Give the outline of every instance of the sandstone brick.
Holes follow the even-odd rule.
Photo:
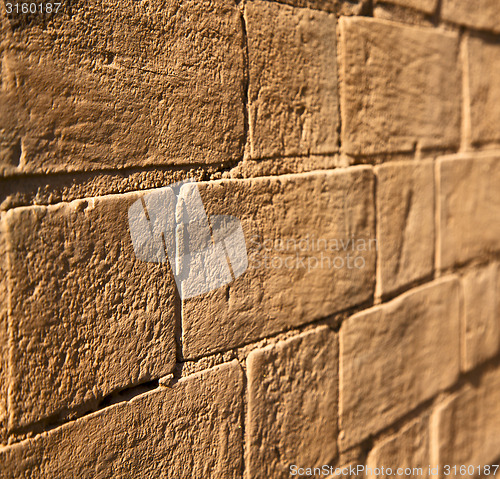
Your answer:
[[[377,294],[384,295],[393,292],[415,281],[430,275],[434,267],[434,240],[435,236],[434,203],[434,167],[432,161],[417,162],[389,163],[376,168],[377,184],[377,235],[379,252]]]
[[[219,163],[241,157],[244,145],[243,29],[239,7],[232,0],[216,0],[206,4],[191,0],[180,4],[172,0],[143,3],[130,0],[106,2],[78,0],[61,6],[61,11],[51,17],[49,27],[42,16],[12,15],[10,31],[0,50],[2,69],[2,89],[0,103],[3,112],[0,124],[2,137],[0,173],[61,171],[181,163]]]
[[[500,208],[500,191],[498,187],[500,180],[500,162],[499,158],[493,156],[478,158],[459,158],[449,157],[438,160],[439,204],[438,218],[440,235],[438,242],[437,259],[438,267],[444,269],[499,250],[500,246],[500,224],[498,220],[498,212]]]
[[[0,445],[6,440],[8,415],[7,407],[8,385],[8,361],[9,357],[8,342],[8,281],[7,277],[8,267],[6,249],[6,235],[4,218],[4,214],[0,214]]]
[[[175,284],[167,266],[140,262],[135,257],[129,233],[127,209],[138,195],[130,194],[83,200],[46,207],[31,207],[11,210],[6,214],[10,268],[10,357],[9,428],[13,430],[43,419],[87,408],[97,400],[116,390],[156,378],[171,371],[176,361],[175,330],[176,315],[175,302]]]
[[[495,32],[500,32],[500,5],[497,0],[476,0],[472,1],[466,0],[443,0],[441,15],[444,20],[482,30],[489,30]]]
[[[384,440],[375,446],[368,455],[366,463],[367,473],[367,477],[374,476],[374,474],[368,474],[370,468],[373,472],[376,468],[383,469],[385,473],[375,476],[380,479],[392,477],[398,478],[419,477],[425,478],[432,477],[429,473],[429,466],[431,463],[429,430],[429,417],[422,417],[412,421],[395,434]],[[388,469],[392,469],[392,474],[387,474]]]
[[[388,3],[410,8],[430,14],[434,13],[436,11],[438,0],[377,0],[376,3]]]
[[[320,467],[336,459],[337,450],[338,370],[338,347],[336,334],[325,326],[293,338],[250,353],[247,360],[248,382],[247,459],[247,478],[287,478],[291,476],[290,465],[301,467]]]
[[[340,20],[339,25],[341,34],[340,51],[342,62],[340,74],[341,80],[342,145],[346,153],[358,155],[399,151],[412,151],[417,145],[423,148],[438,148],[458,146],[459,140],[461,82],[458,61],[458,37],[455,33],[441,32],[429,28],[411,27],[387,21],[364,18],[345,17]]]
[[[500,353],[500,293],[500,276],[498,264],[492,264],[487,267],[467,273],[463,279],[464,311],[464,322],[462,326],[463,344],[463,369],[467,371],[474,368],[483,362],[495,356]]]
[[[0,450],[1,478],[62,478],[73,477],[90,478],[131,477],[158,478],[172,477],[234,478],[241,477],[243,447],[241,422],[242,412],[243,381],[240,365],[235,361],[180,380],[171,388],[162,388],[136,397],[130,401],[120,403],[18,444]]]
[[[366,301],[373,296],[376,248],[374,237],[373,175],[371,168],[363,166],[340,170],[244,180],[228,180],[198,184],[207,211],[210,215],[225,214],[236,216],[241,222],[246,241],[249,265],[246,272],[229,285],[201,296],[183,301],[183,353],[185,358],[195,358],[210,352],[224,350],[324,317]],[[367,251],[359,251],[364,246]]]
[[[248,36],[249,66],[249,98],[250,154],[251,158],[330,153],[338,150],[338,138],[339,116],[337,94],[336,45],[336,17],[332,14],[265,1],[256,1],[247,3],[245,14]]]
[[[394,422],[417,406],[453,384],[459,375],[459,294],[458,281],[454,278],[446,278],[415,289],[387,303],[354,315],[342,324],[340,335],[340,425],[343,435],[341,444],[345,448],[352,446]]]
[[[500,73],[500,45],[475,37],[469,37],[467,41],[468,83],[469,94],[468,99],[470,111],[470,140],[475,145],[487,142],[500,142],[500,112],[498,108],[500,101],[500,86],[498,80]]]
[[[434,435],[437,439],[436,448],[436,456],[442,469],[443,465],[457,466],[466,465],[482,466],[496,462],[500,456],[500,370],[488,370],[482,377],[476,388],[468,384],[450,400],[441,405],[436,409],[433,420]],[[478,477],[466,474],[459,477]],[[442,473],[439,477],[446,477]]]

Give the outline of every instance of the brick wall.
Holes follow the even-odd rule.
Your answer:
[[[65,3],[57,14],[9,14],[7,4],[0,4],[0,478],[290,478],[291,467],[333,466],[331,477],[375,477],[366,473],[344,474],[334,468],[361,465],[371,468],[423,467],[423,477],[491,477],[485,470],[445,475],[444,466],[500,463],[500,3],[496,0],[297,0],[271,1],[77,0]],[[241,221],[249,256],[270,252],[271,264],[256,266],[251,260],[247,271],[229,285],[190,299],[180,299],[169,263],[147,263],[135,257],[128,224],[127,209],[145,193],[186,178],[196,178],[207,213],[233,215]],[[362,240],[377,245],[358,251],[363,264],[348,268],[349,248],[335,252],[341,267],[320,265],[314,241]],[[277,247],[277,240],[292,243],[298,263],[285,267],[290,251]]]

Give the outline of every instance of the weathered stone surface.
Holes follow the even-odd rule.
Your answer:
[[[375,168],[377,179],[377,235],[379,252],[377,294],[382,296],[398,290],[412,282],[430,275],[434,267],[434,245],[435,231],[434,208],[434,168],[432,160],[420,162],[389,163]]]
[[[492,43],[480,38],[469,37],[467,41],[468,82],[470,115],[470,140],[475,145],[488,142],[500,142],[500,110],[498,106],[500,102],[500,85],[498,81],[500,74],[500,45]],[[500,2],[498,7],[500,15]]]
[[[249,269],[228,286],[183,302],[183,353],[185,358],[194,358],[216,351],[225,350],[324,317],[366,301],[373,296],[376,248],[374,228],[373,175],[370,167],[360,166],[349,169],[265,178],[198,183],[208,213],[233,215],[241,221],[247,244]]]
[[[457,146],[459,142],[461,85],[458,61],[458,36],[453,33],[436,31],[430,28],[410,27],[387,21],[362,18],[347,17],[340,19],[339,26],[341,34],[340,51],[342,62],[340,69],[341,80],[342,144],[345,152],[358,155],[399,151],[412,151],[416,145],[424,148]]]
[[[485,372],[476,388],[469,384],[453,398],[437,408],[433,419],[434,435],[437,439],[437,459],[440,465],[467,465],[482,466],[494,463],[500,456],[500,373],[498,369]],[[466,474],[459,477],[474,477]],[[442,473],[440,477],[446,477]]]
[[[31,479],[79,477],[84,478],[136,477],[147,478],[185,478],[189,477],[218,478],[240,478],[243,464],[242,412],[243,380],[240,365],[236,361],[181,379],[171,388],[162,388],[136,397],[129,402],[123,402],[21,443],[0,450],[1,477],[6,479],[23,477]]]
[[[320,467],[335,460],[337,452],[338,368],[338,347],[336,334],[327,327],[323,327],[250,353],[247,360],[248,382],[248,421],[246,426],[247,440],[247,475],[248,479],[257,477],[290,478],[290,465],[301,467]]]
[[[78,0],[61,6],[61,11],[45,20],[43,15],[11,15],[11,26],[0,49],[2,69],[1,118],[0,172],[44,172],[182,163],[217,163],[241,157],[244,145],[244,46],[241,14],[236,3],[230,0],[215,0],[206,4],[193,0],[180,4],[172,0],[142,3],[131,0],[106,2]]]
[[[372,434],[386,427],[421,403],[454,383],[458,376],[460,364],[459,341],[459,284],[455,278],[445,278],[415,289],[385,304],[354,315],[342,324],[340,333],[340,425],[343,435],[341,444],[345,448],[355,445]]]
[[[459,158],[451,157],[438,159],[439,182],[438,217],[440,234],[438,243],[437,260],[438,268],[445,269],[478,257],[500,250],[500,223],[497,218],[500,210],[500,158],[492,156],[480,158]]]
[[[388,3],[410,8],[424,12],[430,14],[434,13],[437,8],[438,0],[376,0],[376,4],[381,3]]]
[[[72,202],[55,206],[12,209],[6,214],[10,268],[10,361],[9,426],[11,430],[59,413],[65,414],[116,390],[156,378],[171,371],[176,361],[175,330],[175,285],[168,266],[141,262],[135,258],[129,233],[127,209],[137,197],[134,193]]]
[[[336,47],[336,17],[332,14],[265,1],[256,1],[247,3],[245,11],[248,36],[249,66],[249,98],[250,158],[330,153],[338,150],[338,138],[339,116],[337,92]]]
[[[378,478],[383,479],[392,477],[400,479],[404,479],[410,477],[420,477],[424,478],[431,477],[429,474],[429,466],[431,462],[430,450],[429,421],[429,417],[422,417],[412,421],[394,435],[382,441],[373,448],[368,455],[366,463],[367,472],[376,468],[383,469],[386,473],[377,475]],[[387,468],[392,469],[392,474],[387,474]],[[374,476],[374,474],[367,474],[367,477]]]
[[[6,440],[7,432],[8,413],[7,408],[8,384],[8,361],[9,357],[8,342],[8,277],[7,279],[8,266],[6,250],[6,229],[4,219],[4,214],[0,212],[0,444]]]
[[[462,326],[463,344],[463,369],[467,371],[474,368],[483,362],[495,356],[500,353],[500,272],[497,264],[492,264],[487,267],[467,273],[463,278],[464,312],[464,322]]]
[[[500,5],[497,0],[443,0],[441,14],[442,18],[448,21],[459,24],[482,30],[490,30],[494,32],[500,32]]]

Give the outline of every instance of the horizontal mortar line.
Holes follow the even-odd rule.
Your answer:
[[[306,177],[304,176],[323,174],[329,172],[347,171],[351,169],[362,167],[371,167],[374,165],[368,164],[353,164],[349,165],[322,169],[321,168],[304,171],[283,173],[278,175],[267,175],[246,177],[230,178],[223,178],[200,180],[199,183],[212,183],[225,181],[240,182],[248,182],[256,180],[273,179],[292,177]],[[52,203],[41,203],[33,204],[31,203],[19,205],[3,209],[0,209],[0,213],[5,213],[12,210],[30,208],[35,206],[44,207],[54,206],[62,204],[68,204],[75,201],[89,201],[95,199],[100,199],[112,196],[119,196],[137,193],[144,193],[161,188],[168,187],[171,183],[161,186],[153,186],[142,189],[133,189],[126,191],[112,191],[99,193],[94,196],[85,196],[59,201]],[[193,176],[196,176],[194,171]]]
[[[120,168],[107,168],[87,170],[40,172],[22,172],[0,176],[0,183],[14,181],[23,182],[27,182],[35,180],[46,180],[56,181],[78,179],[89,181],[103,175],[127,177],[136,174],[155,172],[184,172],[194,169],[199,169],[200,172],[205,172],[210,173],[214,172],[221,173],[228,172],[246,162],[254,162],[259,163],[269,160],[292,159],[315,159],[325,157],[334,157],[339,155],[338,151],[330,153],[295,155],[281,155],[258,158],[243,158],[217,163],[187,163],[172,165],[161,164],[159,165],[135,166]]]
[[[435,273],[440,274],[440,278],[456,274],[460,274],[476,268],[482,268],[492,263],[499,262],[500,260],[500,250],[498,251],[494,251],[487,254],[481,255],[456,264],[450,267],[443,269],[435,268]]]
[[[325,157],[334,157],[340,155],[340,149],[336,148],[335,150],[319,153],[315,152],[311,152],[300,154],[279,154],[267,156],[249,157],[244,157],[243,160],[245,162],[260,162],[272,160],[289,159],[313,159]]]
[[[398,156],[414,156],[418,153],[422,155],[440,155],[447,154],[452,155],[460,152],[459,147],[454,148],[452,147],[444,147],[442,148],[431,148],[421,149],[418,151],[416,149],[408,150],[379,151],[371,153],[354,153],[347,151],[341,151],[341,155],[342,154],[354,159],[371,159],[375,160],[382,157],[384,158]]]
[[[333,152],[281,155],[277,155],[265,157],[249,158],[242,157],[216,163],[204,163],[200,162],[173,164],[165,164],[138,166],[129,166],[118,168],[101,168],[85,170],[40,172],[36,171],[9,173],[0,177],[0,182],[18,180],[40,179],[47,178],[51,179],[64,178],[68,177],[70,179],[76,176],[87,177],[91,179],[96,176],[103,175],[129,175],[139,173],[145,173],[157,171],[167,172],[174,171],[174,172],[197,168],[204,170],[217,169],[217,173],[231,170],[244,162],[261,162],[269,160],[290,159],[314,159],[324,157],[334,157],[339,155],[339,151],[331,151]]]
[[[199,168],[204,168],[208,169],[211,167],[215,168],[220,167],[224,168],[231,167],[233,163],[237,164],[243,160],[243,157],[236,159],[232,159],[216,163],[205,163],[195,162],[191,163],[169,164],[162,163],[157,165],[134,166],[130,166],[114,168],[100,168],[85,170],[63,171],[55,171],[41,172],[35,171],[10,173],[0,177],[0,181],[6,181],[30,179],[43,178],[71,177],[78,176],[93,178],[95,176],[102,174],[108,174],[119,175],[123,174],[127,175],[144,172],[145,173],[158,170],[167,172],[172,171],[184,171],[188,169]]]
[[[496,32],[491,30],[486,29],[481,29],[478,27],[468,25],[460,24],[449,21],[442,20],[445,25],[450,25],[454,26],[458,28],[463,28],[464,31],[469,33],[476,37],[480,37],[485,40],[491,43],[500,43],[500,32]]]
[[[424,286],[433,282],[435,278],[434,275],[436,272],[434,269],[431,273],[421,278],[412,281],[405,285],[400,287],[395,290],[385,294],[380,295],[375,299],[381,301],[377,305],[383,304],[387,303],[403,294],[421,286]]]

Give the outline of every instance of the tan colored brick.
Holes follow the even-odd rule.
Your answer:
[[[265,1],[254,1],[247,4],[245,12],[248,36],[249,66],[249,98],[250,154],[252,158],[330,153],[338,150],[338,138],[339,116],[337,93],[336,46],[336,17],[332,14]]]
[[[79,170],[180,163],[218,163],[242,157],[244,144],[244,53],[241,14],[236,3],[229,0],[216,0],[207,5],[194,0],[185,2],[152,0],[148,3],[112,0],[103,5],[99,0],[79,1],[61,5],[61,11],[51,17],[50,29],[36,23],[44,21],[42,15],[26,23],[19,14],[12,17],[13,27],[0,49],[2,69],[2,88],[0,104],[8,114],[1,117],[0,172],[36,172]]]
[[[490,30],[494,32],[500,32],[500,5],[497,0],[443,0],[441,15],[444,20],[482,30]]]
[[[410,8],[424,12],[428,14],[432,14],[436,11],[438,0],[376,0],[376,3],[388,3]]]
[[[435,223],[434,214],[434,167],[432,161],[415,162],[389,163],[376,168],[377,184],[377,235],[379,252],[377,294],[384,296],[416,281],[432,274],[434,266]]]
[[[467,273],[463,278],[464,312],[464,322],[462,326],[463,344],[463,369],[467,371],[473,369],[480,364],[500,353],[500,272],[497,264],[492,264],[487,267]]]
[[[352,446],[394,422],[417,406],[453,384],[459,375],[459,285],[455,278],[446,278],[415,289],[389,302],[353,316],[343,323],[340,332],[340,419],[343,449]]]
[[[458,35],[447,32],[438,32],[434,29],[405,26],[388,21],[363,18],[346,17],[340,19],[339,26],[341,34],[340,49],[342,61],[340,74],[341,80],[342,145],[346,153],[358,155],[399,151],[413,151],[416,145],[422,148],[450,147],[459,145],[461,83],[458,62]]]
[[[438,178],[439,186],[438,211],[439,231],[437,257],[437,264],[440,269],[445,269],[481,256],[500,250],[500,224],[498,220],[498,212],[500,208],[500,161],[498,157],[491,156],[480,158],[459,158],[451,157],[438,159]]]
[[[446,465],[466,465],[482,466],[494,463],[500,456],[500,371],[496,369],[485,372],[476,388],[469,384],[454,397],[437,408],[433,420],[434,435],[436,439],[436,457],[439,462],[441,471],[440,477],[444,477],[442,466]],[[459,477],[473,477],[466,474]]]
[[[245,235],[248,253],[248,270],[226,287],[183,302],[183,353],[185,358],[195,358],[211,352],[229,349],[281,331],[307,323],[364,302],[373,297],[376,249],[374,231],[373,176],[371,168],[362,166],[341,170],[317,172],[268,178],[198,183],[208,214],[227,214],[239,217]],[[365,245],[366,251],[355,251],[361,243]],[[343,250],[340,241],[344,241],[347,250]],[[338,246],[340,251],[329,249]],[[355,252],[350,249],[354,243]]]
[[[288,340],[251,352],[247,360],[248,382],[248,422],[246,427],[247,439],[247,478],[289,478],[291,474],[290,466],[307,467],[320,467],[335,460],[337,455],[338,368],[338,346],[336,334],[325,326]]]
[[[13,446],[0,450],[1,477],[6,479],[24,477],[32,479],[77,477],[84,478],[139,477],[146,478],[234,478],[241,477],[243,454],[241,419],[242,415],[243,380],[240,365],[236,361],[183,379],[171,388],[162,388],[139,396],[128,402],[120,403]]]
[[[498,106],[500,102],[500,85],[498,81],[500,74],[500,45],[479,38],[469,37],[467,41],[468,82],[470,117],[470,139],[473,145],[489,142],[500,142],[500,112]],[[500,13],[500,3],[498,9]]]
[[[410,477],[418,477],[425,478],[432,477],[429,473],[429,466],[431,463],[430,448],[429,417],[422,417],[412,421],[395,434],[379,443],[372,449],[368,455],[366,463],[366,473],[367,477],[374,477],[369,470],[373,471],[377,468],[384,470],[384,474],[380,474],[375,477],[381,479],[392,477],[402,479],[406,479]],[[388,469],[392,469],[392,474],[388,473]]]
[[[47,207],[33,207],[10,210],[6,217],[9,230],[10,290],[11,300],[9,426],[13,430],[48,417],[95,405],[95,401],[115,390],[156,378],[171,371],[176,361],[175,330],[175,284],[167,266],[140,262],[135,257],[129,233],[127,209],[138,195],[128,194],[78,201]]]

